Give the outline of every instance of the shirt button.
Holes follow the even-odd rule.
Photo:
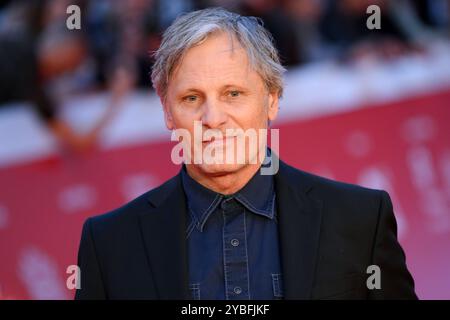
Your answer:
[[[225,210],[229,207],[228,201],[224,200],[223,202],[222,200],[221,207],[224,211]]]
[[[239,240],[237,239],[232,239],[231,241],[231,245],[235,247],[237,247],[239,244]]]
[[[234,291],[234,293],[238,295],[242,293],[242,289],[239,287],[235,287],[233,291]]]

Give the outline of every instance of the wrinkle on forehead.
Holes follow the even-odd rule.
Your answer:
[[[180,75],[189,82],[204,79],[228,79],[237,81],[241,81],[249,77],[249,72],[254,71],[249,62],[248,56],[245,50],[234,36],[228,34],[228,41],[224,41],[224,37],[225,33],[221,32],[209,35],[201,44],[188,49],[184,56],[173,73],[169,82],[169,86],[176,80],[180,80]],[[221,63],[224,58],[226,63]],[[242,79],[235,79],[238,77]]]
[[[187,57],[189,57],[193,52],[198,51],[198,48],[203,45],[207,42],[212,42],[218,47],[216,53],[219,56],[223,54],[230,53],[230,57],[241,52],[241,50],[245,50],[240,43],[236,36],[229,32],[221,31],[217,31],[219,32],[214,32],[207,36],[203,40],[187,50],[180,59],[177,65],[172,74],[173,76],[178,71]],[[223,35],[227,35],[228,40],[226,43],[226,45],[224,41],[218,41],[219,37],[223,39]],[[248,56],[245,51],[245,55],[248,65]]]

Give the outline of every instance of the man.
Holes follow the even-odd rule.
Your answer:
[[[81,288],[76,291],[76,299],[348,299],[367,299],[416,298],[413,280],[406,267],[404,253],[396,238],[396,223],[388,193],[329,180],[295,169],[280,161],[279,166],[272,166],[278,159],[266,146],[265,138],[245,144],[240,151],[238,139],[251,140],[247,132],[265,130],[277,116],[279,99],[282,93],[282,67],[269,35],[256,19],[245,17],[220,9],[206,9],[181,16],[165,32],[161,46],[157,52],[152,78],[156,90],[161,99],[168,129],[184,134],[183,165],[180,173],[159,187],[150,191],[111,213],[88,219],[84,224],[79,253],[79,265],[81,269]],[[196,136],[200,124],[200,130],[206,130],[199,141],[192,142],[188,137]],[[262,161],[269,160],[275,174],[261,174],[268,164]],[[230,151],[237,151],[226,161],[222,161]],[[245,153],[243,159],[236,156],[242,149]],[[373,280],[366,271],[374,269]]]

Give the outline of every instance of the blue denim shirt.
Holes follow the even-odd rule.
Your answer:
[[[189,285],[192,299],[283,299],[283,285],[281,269],[273,176],[260,174],[259,170],[241,190],[232,195],[222,195],[206,188],[191,178],[184,167],[182,171],[183,186],[187,197],[188,209],[189,214],[186,233],[189,265]]]

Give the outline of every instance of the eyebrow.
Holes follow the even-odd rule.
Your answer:
[[[241,85],[234,84],[231,84],[223,86],[223,89],[234,88],[236,88],[244,90],[247,89]]]
[[[246,89],[244,86],[236,84],[228,84],[221,87],[221,90],[225,90],[231,88],[235,88],[243,90],[247,90]],[[180,94],[182,94],[188,92],[201,92],[203,91],[199,89],[194,87],[187,87],[189,88],[179,90]]]

